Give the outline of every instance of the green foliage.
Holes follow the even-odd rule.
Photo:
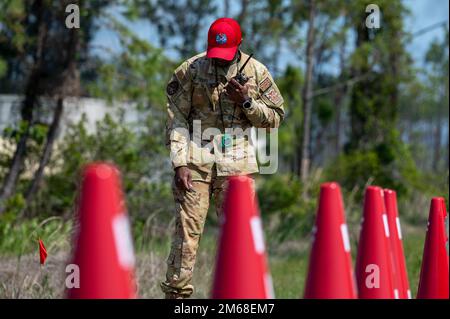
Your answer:
[[[405,200],[413,200],[419,192],[423,196],[436,196],[448,187],[445,182],[418,170],[410,149],[407,144],[400,142],[398,138],[394,136],[390,142],[381,143],[370,150],[357,150],[347,153],[341,155],[331,163],[329,163],[325,171],[325,175],[328,180],[335,180],[341,184],[346,191],[354,191],[356,195],[356,199],[361,200],[364,193],[365,186],[370,185],[376,185],[395,190],[399,198]],[[397,134],[394,130],[394,135]]]
[[[328,99],[320,99],[317,104],[317,116],[320,122],[322,127],[324,127],[330,123],[330,122],[333,118],[334,112],[333,105],[332,105],[330,100]]]
[[[123,119],[124,113],[120,112],[117,117],[107,114],[103,120],[97,122],[95,132],[89,132],[86,127],[87,118],[83,116],[80,122],[74,124],[69,127],[63,141],[58,145],[56,153],[52,160],[51,167],[53,167],[52,173],[45,177],[45,180],[33,205],[32,210],[42,216],[61,214],[69,214],[73,207],[78,184],[80,171],[85,164],[90,162],[101,161],[111,162],[118,166],[122,173],[124,191],[129,201],[129,209],[133,217],[144,219],[155,210],[164,210],[169,193],[165,184],[167,180],[165,175],[164,161],[166,154],[161,154],[163,148],[152,147],[152,143],[159,143],[144,131],[137,132],[124,123]],[[153,181],[152,176],[154,171],[159,171],[158,182]]]
[[[25,4],[23,0],[9,0],[0,2],[0,23],[3,27],[3,32],[0,32],[0,49],[9,42],[10,48],[6,53],[11,53],[11,51],[17,50],[17,52],[23,52],[26,42],[29,41],[25,33],[25,29],[23,24],[21,23],[24,18],[25,14]],[[0,74],[1,77],[1,71]]]
[[[301,88],[303,81],[302,75],[299,69],[289,65],[286,69],[285,73],[280,78],[276,79],[277,83],[285,102],[284,106],[285,110],[285,119],[279,129],[279,145],[283,145],[280,149],[280,157],[287,163],[292,163],[294,160],[297,146],[299,141],[298,139],[299,125],[302,119],[302,111]]]
[[[269,225],[269,235],[273,240],[273,244],[289,239],[302,237],[311,231],[315,213],[316,199],[303,199],[300,195],[303,186],[297,178],[286,175],[276,174],[278,175],[269,176],[257,181],[257,191],[261,212],[266,225]],[[312,188],[318,189],[318,185],[308,186]]]
[[[165,103],[165,88],[167,79],[174,66],[174,64],[167,60],[160,50],[155,48],[145,40],[140,39],[134,35],[124,26],[117,22],[113,26],[116,28],[124,49],[124,51],[117,56],[112,57],[110,61],[105,61],[98,67],[97,80],[89,85],[89,91],[94,96],[104,98],[110,102],[115,101],[132,101],[141,105],[145,108],[161,108]]]
[[[1,72],[2,67],[0,62],[0,89],[3,93],[23,94],[30,76],[38,57],[42,56],[41,72],[38,79],[29,85],[37,84],[34,89],[38,95],[48,95],[49,91],[53,93],[56,86],[62,84],[60,80],[63,73],[67,68],[67,59],[71,46],[69,42],[72,37],[68,35],[74,30],[66,28],[64,21],[66,15],[65,8],[71,1],[56,1],[46,0],[37,2],[22,0],[6,0],[0,2],[0,61],[4,60],[9,72]],[[103,0],[94,1],[77,1],[76,3],[79,7],[82,22],[76,32],[79,42],[77,49],[76,60],[81,76],[86,81],[90,80],[85,75],[86,70],[92,71],[96,67],[91,58],[89,50],[91,41],[98,26],[98,21],[104,8],[111,5],[111,1]],[[36,52],[40,43],[42,55]],[[46,29],[44,38],[38,35]]]
[[[335,161],[331,164],[327,170],[327,175],[329,179],[337,181],[345,188],[350,189],[358,185],[364,185],[371,182],[372,179],[379,178],[381,174],[381,165],[376,152],[359,151],[355,151],[351,153],[342,155]]]
[[[2,59],[0,57],[0,79],[7,71],[7,66],[6,62]]]
[[[26,253],[35,252],[37,257],[38,245],[38,239],[42,239],[49,253],[62,249],[67,249],[70,239],[71,223],[60,218],[54,217],[45,219],[35,218],[24,221],[19,221],[6,216],[1,216],[0,223],[0,254],[6,254],[21,255]]]
[[[17,144],[24,134],[28,133],[28,142],[30,149],[28,150],[29,154],[33,154],[37,153],[42,145],[44,144],[48,129],[48,126],[43,124],[36,124],[28,128],[28,123],[25,121],[19,121],[18,125],[11,126],[7,126],[3,131],[3,138],[13,144]]]
[[[9,198],[5,205],[5,212],[3,217],[1,218],[4,220],[12,220],[16,218],[22,211],[25,207],[25,200],[22,194],[21,193],[17,193],[13,195],[13,196]]]

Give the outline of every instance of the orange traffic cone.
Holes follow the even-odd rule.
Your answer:
[[[409,283],[403,247],[401,227],[400,220],[398,214],[396,191],[388,189],[384,189],[384,198],[388,220],[390,235],[390,241],[392,265],[393,277],[393,282],[395,297],[397,299],[411,299],[411,292],[409,287]]]
[[[319,203],[315,225],[313,231],[313,239],[310,257],[308,275],[305,289],[304,298],[325,299],[353,299],[357,297],[351,260],[350,245],[347,227],[345,221],[344,208],[340,188],[337,183],[326,183],[321,185]]]
[[[79,229],[75,241],[75,248],[72,266],[77,267],[78,280],[79,284],[75,287],[68,286],[68,298],[78,299],[121,298],[136,298],[136,289],[133,277],[134,257],[130,228],[120,183],[119,171],[113,165],[101,163],[93,163],[84,168],[78,212]]]
[[[386,213],[383,196],[383,192],[381,188],[376,186],[369,186],[366,190],[364,202],[364,211],[356,264],[356,273],[359,297],[363,299],[390,299],[395,297],[392,281],[392,264],[390,250],[388,219]]]
[[[229,183],[224,203],[224,213],[222,217],[221,232],[212,293],[212,298],[217,299],[264,299],[273,298],[272,280],[268,271],[262,227],[256,200],[252,186],[253,182],[249,177],[243,176],[229,177]]]
[[[449,299],[449,261],[446,246],[448,239],[446,234],[444,220],[447,214],[444,199],[440,197],[434,197],[431,202],[427,232],[425,241],[424,250],[419,284],[417,298],[424,299]]]

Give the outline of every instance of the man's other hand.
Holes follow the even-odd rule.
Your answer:
[[[175,182],[176,186],[180,189],[189,191],[193,188],[192,181],[192,176],[190,170],[185,166],[180,166],[182,167],[177,167],[175,170]]]

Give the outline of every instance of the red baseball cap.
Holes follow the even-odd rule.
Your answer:
[[[229,18],[220,18],[213,22],[209,29],[208,34],[208,39],[207,58],[219,58],[224,60],[231,61],[234,57],[236,53],[237,49],[240,44],[242,40],[242,35],[240,27],[237,21],[233,19]]]

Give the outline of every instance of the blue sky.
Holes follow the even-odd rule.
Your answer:
[[[406,19],[405,24],[407,31],[414,32],[439,22],[446,20],[448,28],[449,14],[449,0],[404,0],[405,5],[409,7],[411,11],[411,16]],[[408,47],[417,64],[421,64],[423,60],[426,51],[430,43],[435,39],[442,39],[444,35],[442,28],[438,28],[417,37],[416,37]]]
[[[404,4],[410,9],[411,13],[405,20],[406,31],[413,33],[432,25],[441,22],[445,21],[448,27],[449,15],[449,0],[403,0]],[[407,48],[414,59],[416,65],[419,66],[423,63],[424,56],[429,45],[434,39],[442,39],[444,35],[442,27],[440,27],[414,38]],[[95,44],[106,47],[115,51],[120,51],[120,44],[112,32],[105,28],[100,29],[95,38]],[[146,21],[132,24],[135,32],[141,37],[145,39],[149,39],[155,36],[155,31]],[[281,49],[282,59],[281,68],[283,68],[288,62],[292,64],[293,54],[288,52],[287,48]],[[175,53],[169,50],[164,53],[174,59],[178,59]],[[206,38],[208,25],[204,25],[204,33]]]

